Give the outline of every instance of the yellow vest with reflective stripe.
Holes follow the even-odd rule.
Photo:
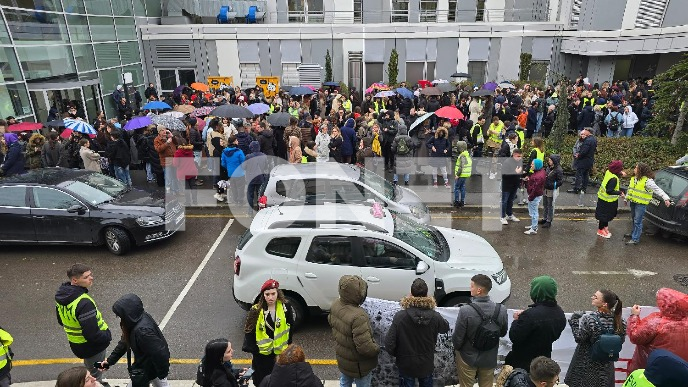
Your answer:
[[[351,112],[352,106],[352,102],[349,100],[345,100],[342,104],[342,106],[345,110],[347,112]]]
[[[634,175],[630,181],[626,197],[632,202],[647,205],[651,200],[653,196],[651,188],[650,190],[646,187],[646,183],[648,179],[645,175],[638,181]]]
[[[626,380],[622,387],[655,387],[655,385],[648,380],[644,374],[644,369],[639,369],[632,372]]]
[[[597,194],[598,198],[604,201],[609,202],[614,202],[618,200],[619,195],[610,195],[606,193],[606,185],[612,178],[616,178],[616,183],[615,190],[618,191],[620,187],[620,181],[619,177],[608,170],[605,173],[604,177]]]
[[[524,131],[520,130],[516,130],[517,135],[519,136],[521,147],[523,147],[525,143],[524,140],[524,135],[525,135]]]
[[[273,339],[267,334],[264,310],[261,309],[256,324],[256,342],[261,355],[279,354],[285,350],[288,345],[290,326],[287,322],[285,312],[286,308],[281,301],[277,300],[275,309],[276,315]]]
[[[533,148],[536,152],[536,159],[538,159],[542,161],[544,167],[544,151],[542,151],[538,148]],[[533,167],[532,169],[531,167],[530,172],[533,173],[534,171]]]
[[[102,332],[108,329],[108,325],[102,318],[102,316],[94,300],[86,293],[84,293],[66,306],[57,303],[57,309],[65,332],[70,343],[81,344],[88,342],[83,335],[82,328],[76,314],[76,309],[79,302],[83,299],[88,299],[93,303],[96,311],[96,316],[98,327]]]
[[[482,131],[482,127],[480,124],[476,123],[476,125],[475,123],[471,129],[471,137],[473,134],[473,132],[476,127],[479,129],[478,135],[477,138],[482,137],[484,138]]]
[[[13,342],[13,338],[9,333],[2,329],[0,329],[0,376],[7,367],[11,367],[11,358],[9,352],[9,347]]]
[[[489,135],[489,139],[499,144],[501,144],[502,143],[501,132],[504,127],[504,123],[500,121],[498,125],[490,124],[489,129],[490,130],[498,133],[492,133]]]
[[[308,161],[307,156],[302,156],[301,161],[301,163],[308,163]]]
[[[457,159],[455,166],[455,175],[457,175],[461,178],[467,178],[471,176],[472,168],[472,160],[467,149],[461,153]],[[459,167],[461,163],[461,157],[465,157],[466,162],[463,165],[461,170],[459,172]]]

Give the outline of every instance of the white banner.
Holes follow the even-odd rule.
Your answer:
[[[373,385],[398,385],[398,372],[393,357],[384,350],[384,339],[391,324],[395,313],[401,309],[398,302],[369,298],[361,305],[369,314],[375,340],[382,348],[378,360],[378,366],[373,372]],[[449,322],[450,330],[447,334],[439,335],[436,347],[434,381],[434,386],[445,386],[458,384],[458,379],[452,340],[452,336],[458,314],[459,309],[438,307],[436,310]],[[559,339],[552,344],[552,359],[558,363],[562,370],[560,377],[562,384],[574,352],[576,345],[569,323]],[[616,368],[626,370],[633,354],[635,345],[626,337],[620,356],[620,360],[616,364]],[[511,349],[511,344],[508,335],[500,340],[497,371],[503,365],[505,357]],[[642,307],[641,318],[653,312],[658,311],[657,307]],[[616,378],[620,382],[616,385],[622,385],[624,380],[627,376],[626,372],[617,371]],[[508,309],[509,328],[513,320],[513,309]],[[625,321],[630,314],[630,308],[624,308],[623,313]],[[566,318],[570,319],[571,313],[566,313]]]

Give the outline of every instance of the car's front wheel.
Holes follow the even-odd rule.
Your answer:
[[[285,298],[289,305],[290,306],[294,321],[293,323],[294,329],[298,329],[305,321],[307,317],[307,311],[306,307],[299,297],[296,297],[291,294],[285,294]]]
[[[123,229],[116,227],[108,227],[104,232],[105,243],[107,247],[110,252],[116,255],[124,255],[130,250],[131,246],[131,240],[128,234]]]
[[[444,307],[459,307],[470,302],[470,296],[456,295],[455,296],[451,296],[445,300],[443,300],[442,305]]]

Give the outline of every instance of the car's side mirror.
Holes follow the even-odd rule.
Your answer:
[[[76,213],[80,215],[82,215],[86,213],[86,209],[81,205],[77,204],[70,207],[67,210],[68,213]]]
[[[416,273],[417,275],[421,275],[428,271],[430,267],[429,266],[426,262],[421,260],[417,265],[416,269]]]

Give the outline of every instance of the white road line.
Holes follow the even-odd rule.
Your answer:
[[[162,331],[165,327],[178,307],[187,294],[190,289],[193,285],[224,237],[233,223],[235,219],[230,219],[200,264],[189,280],[186,285],[170,308],[160,324],[159,327]]]
[[[647,271],[632,269],[628,269],[625,271],[572,271],[572,274],[579,275],[632,275],[637,278],[640,278],[648,276],[652,276],[658,274],[655,272]]]

